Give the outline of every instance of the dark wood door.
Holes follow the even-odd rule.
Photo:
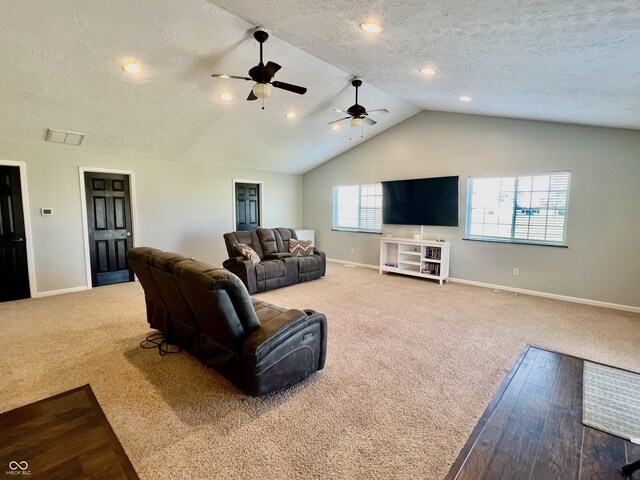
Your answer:
[[[127,250],[133,246],[129,180],[128,175],[97,173],[86,172],[85,177],[85,184],[87,208],[87,215],[92,281],[93,287],[132,281],[133,273],[128,264],[126,257]]]
[[[30,297],[26,244],[26,236],[24,220],[19,167],[7,166],[0,166],[0,301],[8,301]]]
[[[236,214],[236,230],[254,230],[259,227],[260,219],[259,184],[235,183],[235,190]]]

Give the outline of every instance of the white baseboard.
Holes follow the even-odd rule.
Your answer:
[[[348,265],[366,268],[373,269],[377,271],[379,270],[379,266],[375,265],[365,264],[348,261],[336,259],[328,258],[326,260],[329,262],[335,263],[339,263],[344,265]]]
[[[451,282],[464,284],[499,290],[518,293],[576,303],[584,304],[601,307],[632,312],[636,313],[640,313],[640,307],[636,307],[600,301],[549,293],[512,287],[498,285],[456,278],[449,278]]]
[[[499,290],[518,293],[576,303],[632,312],[636,313],[640,313],[640,307],[631,306],[606,302],[562,295],[512,287],[504,286],[475,281],[456,278],[449,278],[450,282],[458,283]],[[327,261],[349,265],[373,269],[379,272],[379,265],[374,265],[357,263],[338,259],[327,258]]]
[[[39,292],[36,294],[36,298],[46,297],[51,296],[63,294],[76,292],[88,290],[88,286],[81,286],[77,287],[74,287],[63,289],[47,291],[43,292]]]

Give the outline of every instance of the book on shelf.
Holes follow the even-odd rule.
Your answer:
[[[426,247],[425,250],[425,257],[429,259],[436,260],[440,260],[441,258],[441,248],[439,247]]]
[[[440,274],[440,264],[428,263],[426,263],[424,268],[421,273],[437,276],[441,275]]]

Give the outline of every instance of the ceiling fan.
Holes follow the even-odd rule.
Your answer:
[[[269,37],[267,32],[259,28],[253,33],[254,39],[260,43],[260,60],[259,64],[251,68],[248,73],[249,77],[214,73],[211,76],[215,78],[229,79],[229,78],[255,82],[253,87],[247,98],[248,101],[267,98],[271,95],[271,87],[288,91],[302,95],[306,93],[307,88],[279,81],[272,81],[274,76],[282,67],[275,63],[270,61],[265,65],[263,62],[263,45]],[[263,103],[262,109],[265,108]]]
[[[349,114],[345,117],[328,123],[332,125],[346,120],[350,120],[350,126],[355,127],[362,126],[364,122],[370,125],[374,125],[378,123],[367,116],[383,113],[388,113],[388,109],[379,109],[367,111],[365,107],[358,104],[358,88],[362,85],[362,81],[359,79],[352,79],[351,84],[356,88],[355,97],[355,104],[345,110],[339,109],[333,109],[336,112]]]

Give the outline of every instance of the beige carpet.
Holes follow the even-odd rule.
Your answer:
[[[137,346],[149,331],[144,316],[143,292],[138,284],[124,284],[60,296],[0,304],[0,411],[5,411],[89,382],[139,476],[148,479],[239,478],[442,479],[526,342],[640,372],[640,315],[454,284],[440,286],[431,281],[379,274],[373,270],[330,264],[326,278],[258,296],[277,305],[322,310],[330,320],[326,369],[308,381],[281,394],[263,399],[246,397],[232,385],[185,353],[164,356]]]

